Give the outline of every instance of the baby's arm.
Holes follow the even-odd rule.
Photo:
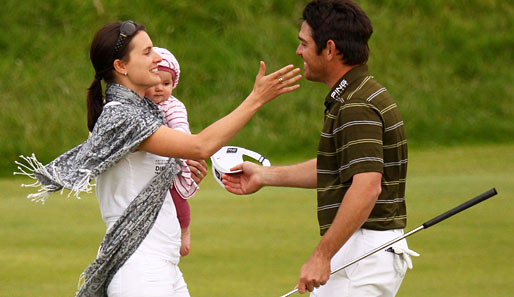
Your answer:
[[[186,108],[184,104],[176,98],[172,96],[171,99],[166,102],[167,106],[165,113],[164,111],[164,116],[168,127],[181,131],[187,134],[191,134],[188,121]]]

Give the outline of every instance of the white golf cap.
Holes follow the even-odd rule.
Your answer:
[[[222,181],[222,175],[226,173],[228,174],[240,172],[242,170],[231,171],[230,169],[235,166],[244,162],[243,155],[249,156],[257,161],[264,166],[272,166],[269,160],[263,156],[253,151],[243,148],[235,146],[224,146],[214,154],[211,156],[213,176],[224,189],[225,187]]]

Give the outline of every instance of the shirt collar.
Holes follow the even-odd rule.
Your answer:
[[[344,103],[343,95],[348,87],[350,85],[357,80],[364,76],[369,75],[368,66],[363,64],[352,69],[342,76],[340,80],[335,84],[325,99],[325,105],[328,110],[331,105],[336,101]]]

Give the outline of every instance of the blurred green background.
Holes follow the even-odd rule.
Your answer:
[[[145,25],[155,45],[171,49],[181,64],[181,81],[174,93],[188,108],[192,131],[197,132],[234,109],[251,90],[260,60],[264,60],[271,71],[291,62],[300,68],[303,62],[295,54],[301,12],[307,1],[280,0],[152,1],[61,0],[25,1],[3,0],[0,5],[0,126],[0,225],[0,296],[73,296],[78,276],[94,257],[104,230],[94,195],[87,195],[79,202],[55,194],[44,207],[23,198],[33,190],[18,187],[25,179],[11,178],[17,156],[35,153],[45,163],[86,139],[86,90],[94,75],[88,56],[90,42],[95,32],[106,22],[131,19]],[[514,33],[514,2],[490,0],[376,1],[358,1],[374,24],[369,64],[372,74],[389,89],[401,109],[408,134],[410,154],[407,192],[410,229],[493,186],[501,193],[495,198],[409,240],[411,247],[423,255],[414,260],[414,270],[408,273],[398,296],[511,296],[514,291],[512,249],[514,165]],[[280,296],[293,288],[300,268],[318,241],[314,191],[286,189],[267,189],[249,197],[237,198],[224,192],[209,176],[192,202],[192,254],[182,260],[181,267],[194,297],[259,296]],[[323,99],[328,91],[326,87],[302,79],[300,90],[281,97],[265,106],[230,143],[263,153],[275,164],[288,163],[314,156],[322,123]]]
[[[397,297],[428,297],[441,296],[464,297],[511,297],[514,291],[513,227],[514,223],[514,144],[443,148],[411,151],[409,158],[409,170],[407,186],[408,231],[440,214],[493,187],[498,190],[498,195],[408,238],[409,247],[422,255],[413,259],[414,269],[408,272]],[[201,190],[190,200],[192,220],[190,225],[192,243],[190,255],[181,259],[179,266],[183,273],[192,297],[279,297],[293,289],[298,279],[300,268],[310,255],[320,238],[317,224],[315,191],[285,188],[266,188],[255,194],[242,197],[229,194],[219,186],[211,174],[200,184]],[[45,205],[30,202],[25,195],[34,192],[34,188],[20,188],[20,184],[30,180],[17,178],[0,178],[0,297],[54,297],[73,296],[80,273],[93,261],[105,230],[95,194],[83,195],[81,201],[56,194],[49,198]]]
[[[15,168],[13,161],[18,155],[35,152],[42,161],[47,161],[86,139],[86,90],[95,75],[89,60],[89,46],[95,32],[104,24],[111,21],[131,19],[145,25],[155,45],[171,49],[181,64],[181,81],[174,94],[185,103],[189,111],[192,132],[197,132],[229,112],[251,91],[260,60],[264,60],[271,71],[291,62],[301,68],[303,63],[295,54],[301,12],[307,1],[279,0],[229,0],[205,1],[175,0],[171,1],[69,0],[22,1],[4,0],[0,6],[0,52],[3,56],[0,60],[0,174],[9,175]],[[411,148],[482,143],[512,143],[514,132],[514,33],[514,4],[510,1],[491,0],[445,1],[385,1],[358,1],[368,14],[374,26],[374,33],[370,41],[371,55],[368,64],[373,75],[386,86],[397,101],[403,114]],[[312,83],[302,79],[300,90],[279,98],[262,109],[231,143],[258,151],[273,159],[311,156],[315,153],[322,121],[323,99],[328,90],[324,85]]]

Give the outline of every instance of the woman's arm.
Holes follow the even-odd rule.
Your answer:
[[[207,127],[198,134],[194,135],[189,135],[176,131],[165,126],[161,127],[140,145],[138,149],[163,156],[175,157],[189,159],[206,159],[216,152],[216,151],[231,140],[236,134],[264,104],[270,101],[279,95],[290,92],[299,88],[299,84],[293,85],[302,77],[298,74],[300,70],[292,65],[289,65],[275,72],[265,76],[265,72],[266,68],[264,62],[261,62],[260,69],[255,82],[253,90],[247,98],[233,111],[226,116]]]

